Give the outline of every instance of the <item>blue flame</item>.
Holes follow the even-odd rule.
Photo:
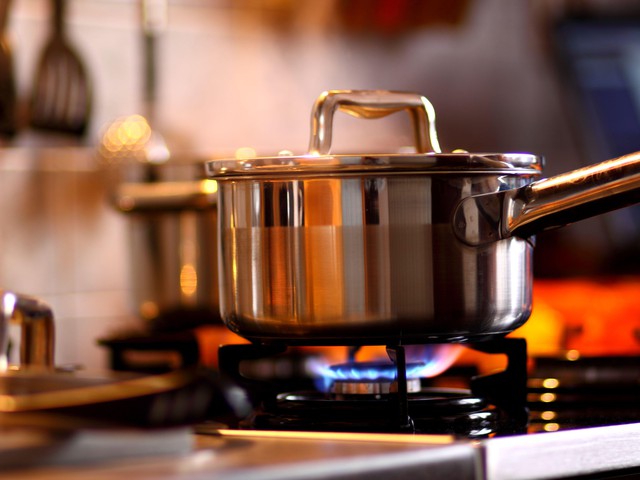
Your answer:
[[[379,361],[346,363],[337,365],[328,365],[324,362],[319,361],[311,365],[311,369],[316,376],[316,387],[322,391],[329,391],[334,381],[370,381],[383,380],[392,381],[396,379],[397,373],[396,365],[387,358]],[[458,358],[460,350],[458,345],[421,345],[405,347],[407,366],[407,379],[426,378],[435,376],[447,369]]]

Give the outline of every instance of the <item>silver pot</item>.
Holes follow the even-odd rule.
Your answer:
[[[440,153],[434,123],[435,115],[430,103],[418,94],[378,91],[333,91],[324,93],[314,105],[310,151],[308,155],[207,162],[208,174],[218,181],[220,304],[222,318],[231,330],[253,341],[328,344],[374,344],[470,341],[505,335],[524,323],[531,313],[533,233],[637,202],[640,183],[640,153],[540,181],[542,158],[528,154]],[[337,109],[362,118],[375,118],[406,109],[411,116],[416,135],[416,154],[360,155],[330,155],[332,115]]]
[[[217,252],[213,245],[217,239],[216,182],[205,179],[179,180],[164,180],[161,175],[153,175],[154,179],[143,178],[118,184],[113,193],[113,201],[117,209],[129,216],[132,292],[133,298],[141,318],[155,321],[158,328],[187,328],[203,323],[219,323],[217,272]],[[192,164],[183,168],[187,173],[181,175],[186,178],[197,177],[192,171]],[[160,165],[155,170],[177,169],[172,165]]]
[[[11,322],[19,325],[21,330],[20,347],[20,352],[19,356],[21,369],[34,367],[42,369],[52,369],[54,365],[55,330],[53,313],[50,307],[40,299],[0,289],[0,376],[9,369],[9,330]]]

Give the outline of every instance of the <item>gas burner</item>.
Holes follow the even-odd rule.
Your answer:
[[[423,388],[408,397],[412,405],[428,408],[434,410],[434,415],[440,415],[457,411],[473,411],[487,406],[486,401],[472,395],[468,389],[446,388],[430,388]],[[293,408],[322,408],[326,405],[337,405],[341,407],[353,407],[377,405],[382,407],[390,395],[380,396],[361,396],[345,397],[314,391],[284,393],[277,396],[281,406],[289,406]]]
[[[287,347],[283,345],[242,344],[222,346],[219,350],[219,366],[221,373],[243,387],[255,408],[254,414],[236,427],[255,429],[275,429],[317,431],[370,432],[444,433],[476,438],[492,434],[510,434],[522,432],[526,429],[528,421],[526,390],[527,373],[526,341],[514,338],[503,338],[467,346],[489,354],[503,354],[507,356],[506,370],[469,379],[469,390],[425,388],[426,383],[416,371],[421,371],[422,362],[407,362],[404,345],[386,345],[386,353],[390,360],[382,363],[353,363],[353,355],[349,355],[350,363],[326,368],[332,375],[323,377],[323,386],[316,385],[316,390],[295,387],[279,389],[279,384],[243,375],[242,363],[286,354]],[[358,375],[343,375],[344,369]],[[372,365],[376,374],[366,373]]]
[[[369,395],[379,396],[396,392],[398,387],[397,381],[384,379],[374,379],[370,380],[335,380],[331,386],[331,393],[335,395],[339,398],[350,395],[358,396]],[[408,393],[414,393],[420,391],[421,385],[420,379],[407,379],[407,389]]]
[[[394,402],[394,394],[380,395],[355,395],[349,396],[313,391],[305,391],[279,394],[275,407],[258,412],[243,425],[244,428],[259,429],[273,429],[327,431],[395,432],[402,431],[396,420],[396,406]],[[497,431],[498,413],[489,407],[486,401],[472,395],[470,391],[462,389],[423,388],[416,392],[409,394],[408,401],[409,413],[413,421],[413,430],[418,433],[450,434],[472,438],[484,437]]]
[[[381,395],[398,392],[397,367],[394,363],[374,362],[349,362],[328,367],[334,379],[330,387],[330,393],[337,395]],[[420,392],[421,383],[419,378],[411,378],[411,371],[417,371],[424,367],[424,363],[415,362],[407,365],[407,392],[412,393]]]

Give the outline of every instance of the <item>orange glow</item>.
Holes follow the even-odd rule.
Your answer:
[[[436,349],[429,352],[429,356],[435,356],[438,364],[438,368],[431,371],[431,376],[435,376],[443,372],[453,364],[460,356],[465,348],[458,344],[444,344],[442,345],[431,345]],[[374,361],[388,358],[385,346],[362,346],[357,354],[357,360],[362,361]],[[405,347],[406,357],[407,363],[431,360],[430,358],[424,358],[425,354],[422,350],[421,345],[410,345]]]
[[[195,268],[192,263],[188,263],[182,266],[180,274],[180,286],[182,294],[188,297],[192,296],[196,292],[198,283],[197,273]]]
[[[148,320],[153,319],[158,316],[159,312],[159,308],[157,304],[152,301],[145,301],[140,305],[139,310],[140,316],[144,319]]]
[[[332,368],[330,367],[340,365],[344,366],[348,361],[346,349],[342,348],[342,356],[337,358],[323,354],[320,360],[312,362],[309,366],[309,372],[319,381],[318,388],[322,390],[328,390],[333,382],[338,379],[396,378],[396,371],[384,346],[364,346],[357,351],[354,360],[364,366],[360,369],[348,367]],[[431,345],[409,345],[405,347],[407,378],[432,378],[447,370],[456,360],[463,350],[462,346],[455,344],[435,344]],[[375,366],[367,366],[368,362],[373,362]]]
[[[560,427],[558,423],[548,423],[544,425],[544,430],[547,432],[553,432],[558,431]]]
[[[545,411],[541,413],[541,418],[544,420],[548,421],[553,420],[557,417],[557,413],[553,411]]]
[[[580,357],[580,352],[577,350],[568,350],[565,356],[567,360],[571,361],[575,361],[579,359]]]
[[[127,117],[123,117],[113,122],[104,133],[102,147],[108,155],[125,155],[133,151],[142,149],[145,143],[149,140],[151,133],[150,127],[146,119],[140,115],[132,115]]]
[[[551,393],[544,393],[540,395],[540,401],[541,401],[545,403],[550,403],[555,401],[557,397],[556,396],[555,394]]]
[[[218,350],[220,345],[236,344],[243,343],[249,343],[248,341],[234,333],[226,327],[222,325],[204,325],[194,329],[194,333],[198,344],[200,355],[200,361],[204,366],[217,368],[218,362]]]
[[[217,433],[223,436],[245,437],[276,438],[311,440],[327,440],[332,441],[402,443],[431,444],[449,444],[454,442],[454,437],[447,435],[420,434],[410,435],[403,434],[363,433],[337,432],[315,432],[248,430],[232,430],[220,429]]]
[[[338,318],[345,311],[344,284],[345,279],[343,259],[339,253],[343,251],[343,237],[334,233],[333,225],[342,225],[342,180],[324,179],[316,179],[305,182],[304,207],[306,233],[304,237],[304,247],[307,254],[305,258],[305,267],[308,277],[305,295],[309,299],[308,310],[300,314],[309,317],[325,318],[330,317]],[[335,262],[327,262],[324,258],[335,258]]]
[[[250,147],[239,147],[235,152],[235,158],[239,160],[243,160],[255,158],[257,155],[257,153],[255,149]]]
[[[218,188],[217,181],[209,179],[205,179],[200,182],[200,188],[201,192],[208,194],[212,194],[217,192]]]
[[[141,115],[135,114],[117,119],[108,126],[102,136],[99,152],[104,161],[116,163],[124,159],[136,159],[140,161],[148,161],[160,163],[167,161],[170,155],[164,141],[158,133],[153,131],[145,117]]]
[[[512,336],[523,336],[527,338],[529,349],[532,354],[541,353],[563,353],[568,360],[575,360],[582,356],[613,355],[637,355],[640,351],[640,343],[636,335],[640,328],[640,279],[632,277],[604,279],[598,281],[587,279],[559,280],[537,280],[534,284],[534,300],[532,316],[524,326],[514,332]]]

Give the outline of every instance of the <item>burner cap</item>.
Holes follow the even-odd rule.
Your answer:
[[[371,395],[388,394],[397,391],[397,384],[396,380],[381,379],[377,380],[335,380],[331,387],[331,393],[338,395]],[[420,379],[407,379],[407,389],[408,393],[412,393],[419,392],[421,388],[421,384]]]
[[[351,362],[329,366],[331,376],[334,380],[330,389],[331,393],[338,395],[375,395],[392,393],[397,391],[397,367],[394,363],[384,362]],[[407,392],[418,392],[421,387],[420,378],[407,378]],[[412,371],[418,371],[425,363],[417,362],[407,365],[408,377]]]

